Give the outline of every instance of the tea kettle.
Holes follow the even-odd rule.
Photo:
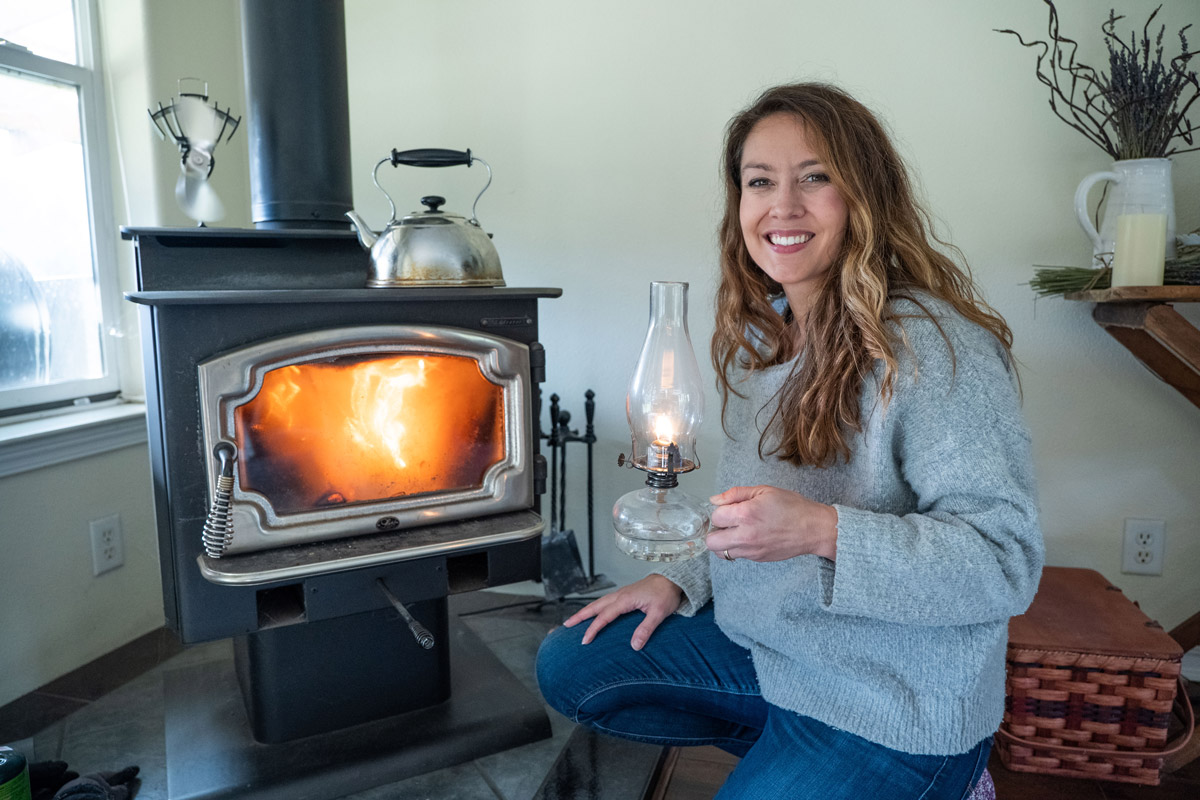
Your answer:
[[[355,211],[347,212],[363,247],[370,252],[369,287],[446,286],[468,286],[489,287],[504,286],[499,257],[489,235],[481,228],[475,214],[475,205],[491,183],[491,167],[467,151],[427,148],[402,151],[392,150],[391,155],[379,161],[372,172],[373,183],[387,198],[392,213],[389,222],[382,232],[374,232]],[[389,161],[393,166],[442,167],[482,163],[488,171],[487,182],[474,201],[471,219],[439,209],[446,202],[443,197],[431,195],[420,198],[426,210],[414,212],[398,220],[393,199],[377,180],[378,169]]]

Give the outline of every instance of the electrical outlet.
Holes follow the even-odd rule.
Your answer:
[[[1162,575],[1165,543],[1165,522],[1160,519],[1125,519],[1122,566],[1122,573],[1150,575]]]
[[[121,523],[119,513],[107,517],[91,521],[89,525],[93,563],[93,574],[97,576],[123,565],[124,561]]]

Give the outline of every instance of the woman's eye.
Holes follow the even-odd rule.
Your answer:
[[[804,177],[802,182],[822,183],[826,183],[830,180],[828,175],[824,173],[814,173]]]
[[[762,177],[755,177],[757,178],[752,178],[747,181],[747,187],[756,188],[769,185],[769,180]]]

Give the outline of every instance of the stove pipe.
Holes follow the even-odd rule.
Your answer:
[[[352,208],[344,4],[339,0],[242,0],[243,51],[246,91],[252,223],[259,229],[309,228],[348,229],[345,213]]]

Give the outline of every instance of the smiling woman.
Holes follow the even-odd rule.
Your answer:
[[[901,161],[876,117],[835,86],[800,84],[771,89],[729,123],[724,151],[726,202],[721,228],[721,278],[711,353],[723,399],[724,444],[706,557],[679,562],[589,604],[548,636],[539,654],[537,679],[549,703],[574,720],[622,737],[677,746],[714,744],[741,759],[717,797],[889,798],[962,800],[982,774],[1004,703],[1004,651],[1008,619],[1025,611],[1036,589],[1044,555],[1034,496],[1031,454],[1009,356],[1010,329],[981,301],[965,271],[936,248]]]

